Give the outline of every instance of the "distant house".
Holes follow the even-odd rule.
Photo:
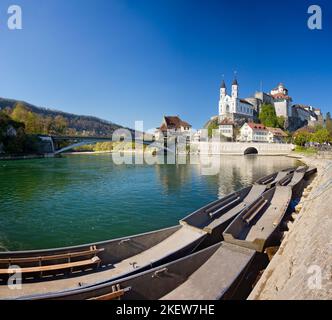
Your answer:
[[[288,136],[282,129],[278,128],[267,127],[261,124],[251,123],[245,123],[240,130],[240,142],[251,142],[274,143],[284,143]]]
[[[288,136],[282,129],[278,128],[267,127],[268,133],[268,142],[271,143],[283,143],[287,140],[286,139]]]
[[[219,128],[221,135],[225,136],[225,137],[233,139],[234,135],[234,123],[231,119],[227,118],[224,118],[220,123]]]
[[[242,142],[268,142],[268,138],[269,132],[267,128],[263,125],[262,124],[250,123],[245,123],[240,130],[240,136],[239,140]]]
[[[156,140],[160,140],[162,136],[167,137],[171,137],[169,136],[176,137],[181,136],[183,137],[190,138],[192,131],[192,127],[189,123],[182,120],[181,120],[179,116],[164,116],[163,119],[162,123],[160,127],[156,129],[155,136]]]

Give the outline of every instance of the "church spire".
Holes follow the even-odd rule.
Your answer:
[[[221,84],[221,88],[223,89],[226,89],[226,86],[224,78]]]
[[[234,87],[234,85],[238,86],[237,75],[237,71],[234,71],[234,79],[232,84]]]

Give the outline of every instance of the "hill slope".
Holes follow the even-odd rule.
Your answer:
[[[109,136],[117,129],[122,128],[122,126],[115,124],[111,122],[94,117],[88,116],[77,115],[60,111],[39,107],[26,102],[17,100],[11,99],[0,98],[0,110],[8,108],[13,109],[18,102],[23,105],[31,111],[41,116],[53,118],[57,116],[61,116],[65,118],[68,122],[68,129],[74,129],[77,133],[92,136],[98,136],[102,137]]]

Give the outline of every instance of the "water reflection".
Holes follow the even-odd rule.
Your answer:
[[[220,198],[241,188],[248,186],[260,178],[264,176],[291,166],[300,165],[298,161],[293,161],[285,157],[266,157],[254,155],[248,156],[191,156],[191,158],[186,157],[187,165],[180,164],[172,165],[156,165],[156,172],[160,182],[166,193],[179,192],[184,184],[189,183],[192,178],[193,174],[198,175],[209,184],[212,188],[216,186],[218,191],[216,196]],[[181,163],[185,160],[182,156]]]

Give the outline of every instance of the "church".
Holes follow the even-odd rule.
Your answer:
[[[254,106],[249,102],[244,99],[239,98],[239,85],[237,79],[233,79],[231,95],[227,95],[227,89],[224,79],[221,85],[220,91],[219,110],[219,114],[220,122],[226,119],[235,122],[241,121],[246,122],[252,121],[254,117]]]

